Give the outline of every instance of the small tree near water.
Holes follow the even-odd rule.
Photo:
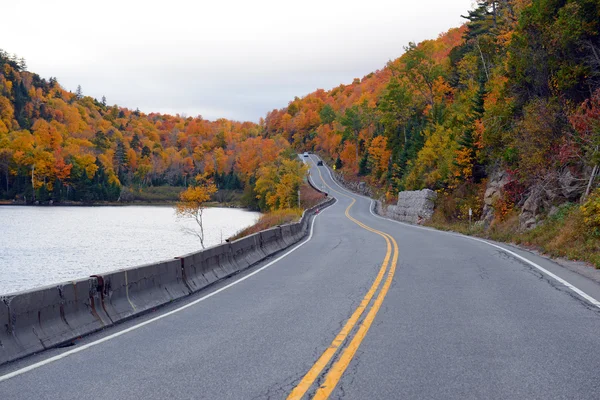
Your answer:
[[[204,250],[204,233],[202,217],[204,209],[206,208],[206,203],[217,190],[216,185],[211,181],[205,181],[201,179],[199,184],[195,186],[191,186],[180,194],[180,200],[176,206],[176,213],[178,217],[185,218],[189,218],[194,220],[198,226],[198,229],[185,229],[190,233],[194,234],[199,238],[201,246]]]

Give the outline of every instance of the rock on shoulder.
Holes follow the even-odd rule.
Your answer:
[[[398,201],[397,206],[389,206],[386,213],[388,217],[401,221],[412,223],[420,223],[431,218],[434,211],[435,201],[437,198],[437,194],[434,190],[427,189],[415,191],[407,191],[399,192]]]

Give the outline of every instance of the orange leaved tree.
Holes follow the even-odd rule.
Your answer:
[[[211,181],[207,181],[201,178],[197,179],[197,186],[191,186],[180,194],[180,200],[176,206],[176,213],[178,217],[193,219],[197,224],[199,229],[185,229],[190,233],[194,234],[199,238],[202,248],[205,248],[204,243],[204,233],[202,216],[203,212],[206,207],[206,203],[217,190],[216,185]]]

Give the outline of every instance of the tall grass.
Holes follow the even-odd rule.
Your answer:
[[[556,213],[548,217],[536,228],[526,231],[521,230],[517,211],[513,210],[506,215],[501,220],[496,219],[487,228],[480,224],[470,225],[464,221],[450,220],[442,215],[441,211],[436,210],[433,217],[427,224],[437,229],[454,231],[469,235],[477,236],[503,242],[509,242],[535,249],[552,257],[560,257],[588,262],[600,270],[600,237],[586,225],[581,207],[574,203],[568,203],[561,206]]]
[[[229,239],[231,240],[235,240],[248,235],[279,225],[291,223],[298,221],[302,217],[303,210],[298,208],[289,209],[275,210],[262,215],[257,222],[257,223],[242,230]]]
[[[581,208],[577,205],[571,203],[561,207],[557,213],[551,216],[541,225],[530,231],[524,232],[516,235],[515,242],[531,246],[535,246],[545,253],[555,257],[564,257],[569,259],[586,261],[592,263],[596,268],[600,269],[600,237],[589,231],[586,226]]]
[[[307,183],[303,183],[300,188],[300,201],[302,209],[307,209],[312,207],[318,204],[326,198],[325,194],[319,192]]]

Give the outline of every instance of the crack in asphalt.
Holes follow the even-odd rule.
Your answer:
[[[579,304],[584,306],[587,309],[593,312],[600,317],[600,309],[587,301],[587,300],[577,294],[561,283],[548,276],[529,264],[513,257],[511,258],[515,264],[520,264],[523,268],[522,270],[529,273],[540,280],[545,282],[551,287],[560,292],[567,295],[572,299],[576,300]]]
[[[336,249],[338,247],[339,247],[342,242],[342,240],[340,239],[338,239],[338,243],[334,246],[332,247],[330,251],[332,251]]]
[[[530,274],[542,281],[546,282],[548,285],[556,290],[565,294],[576,301],[587,309],[594,312],[596,315],[600,315],[600,309],[589,302],[571,290],[563,284],[548,276],[533,266],[501,250],[495,250],[493,253],[514,266],[520,266],[522,271]]]
[[[340,399],[344,398],[346,395],[346,386],[352,386],[356,377],[358,374],[358,369],[361,362],[361,358],[364,353],[364,351],[357,350],[350,364],[341,379],[336,389],[340,392],[335,398]],[[334,390],[334,392],[332,392],[332,396],[336,395]]]
[[[284,378],[282,383],[277,382],[270,386],[266,391],[255,396],[250,399],[252,400],[262,400],[281,399],[286,397],[288,395],[299,380],[299,378],[295,378],[291,376],[287,376],[289,377]]]

